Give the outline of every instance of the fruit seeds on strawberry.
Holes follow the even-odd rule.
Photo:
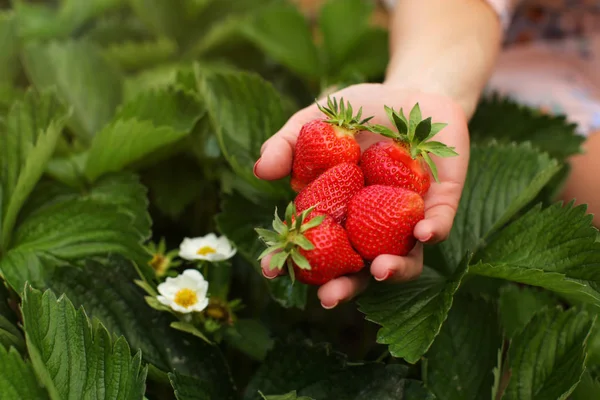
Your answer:
[[[431,182],[429,169],[435,180],[439,182],[437,169],[429,153],[442,157],[447,157],[459,155],[453,149],[442,143],[430,140],[447,125],[443,123],[432,123],[430,118],[422,120],[420,108],[417,102],[410,113],[408,121],[405,116],[402,109],[398,112],[386,106],[385,109],[391,122],[396,127],[397,132],[381,125],[373,125],[369,127],[370,131],[378,133],[393,140],[374,144],[365,151],[361,158],[360,165],[365,175],[366,185],[383,185],[400,187],[412,190],[423,196],[429,189]]]
[[[346,219],[347,206],[351,198],[364,187],[364,178],[363,173],[358,165],[350,163],[342,163],[331,168],[325,172],[307,186],[299,193],[294,202],[298,213],[313,207],[315,211],[329,215],[338,223],[343,225]]]
[[[340,276],[360,271],[364,266],[364,262],[351,246],[346,231],[329,216],[315,212],[311,209],[305,210],[300,214],[296,214],[295,206],[291,202],[286,209],[285,224],[279,217],[276,210],[273,225],[274,231],[259,228],[255,229],[268,248],[259,256],[260,260],[267,255],[273,253],[270,263],[270,269],[281,269],[286,266],[292,279],[311,285],[321,285]]]
[[[350,241],[355,250],[367,261],[373,261],[378,255],[385,254],[403,256],[409,254],[416,242],[413,232],[416,224],[424,218],[424,202],[421,196],[414,192],[406,189],[396,187],[377,185],[373,185],[364,188],[352,198],[348,206],[346,229]]]
[[[362,113],[362,107],[355,116],[352,107],[348,101],[345,105],[343,97],[338,105],[337,100],[328,97],[327,105],[323,106],[317,103],[318,108],[327,118],[314,120],[307,123],[302,127],[296,142],[292,166],[291,183],[292,189],[298,192],[324,172],[335,165],[345,162],[359,164],[361,149],[355,138],[356,133],[367,129],[365,125],[372,117],[361,119]]]

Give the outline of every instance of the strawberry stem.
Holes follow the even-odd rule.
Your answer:
[[[259,237],[268,247],[258,257],[259,261],[268,255],[272,254],[269,266],[270,269],[282,269],[286,265],[290,273],[290,277],[294,280],[293,266],[296,265],[300,268],[310,270],[310,265],[308,261],[299,251],[299,249],[308,250],[314,249],[314,244],[308,240],[304,234],[311,229],[315,228],[323,222],[325,216],[321,215],[315,217],[308,220],[309,215],[314,210],[314,206],[308,209],[299,214],[296,213],[296,209],[294,203],[290,202],[286,209],[285,216],[285,224],[279,217],[276,209],[273,224],[273,230],[258,228],[254,228]]]
[[[353,107],[348,100],[345,104],[343,98],[340,99],[340,103],[338,104],[337,99],[328,96],[326,106],[320,105],[316,99],[315,101],[319,110],[327,116],[325,122],[342,127],[349,130],[358,131],[367,129],[366,124],[373,118],[372,116],[367,118],[361,119],[362,115],[362,106],[354,116]]]
[[[458,154],[454,149],[440,142],[431,141],[432,138],[444,128],[448,124],[442,123],[432,123],[431,116],[423,120],[420,108],[417,102],[409,114],[409,118],[407,119],[401,107],[398,112],[387,106],[383,106],[387,115],[392,124],[397,130],[393,130],[383,125],[370,125],[366,128],[370,131],[392,139],[398,143],[404,144],[408,146],[408,151],[413,159],[422,158],[429,167],[436,182],[439,182],[437,171],[435,164],[429,155],[430,153],[440,157],[448,157],[457,156]]]

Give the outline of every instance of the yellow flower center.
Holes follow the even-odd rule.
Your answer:
[[[204,246],[197,250],[197,254],[200,255],[204,256],[209,254],[213,254],[217,252],[216,251],[213,247],[208,246]]]
[[[156,272],[158,276],[162,276],[166,271],[168,268],[169,264],[169,260],[161,254],[154,254],[153,258],[152,259],[149,263],[149,264]]]
[[[198,302],[197,294],[192,290],[187,288],[183,288],[176,292],[174,299],[175,303],[182,307],[187,308],[194,305]]]

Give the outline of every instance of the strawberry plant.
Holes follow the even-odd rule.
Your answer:
[[[546,116],[491,94],[482,101],[470,124],[472,144],[467,181],[450,237],[443,243],[425,248],[425,267],[420,278],[400,285],[372,281],[363,295],[333,310],[323,310],[316,300],[314,284],[332,278],[301,268],[303,261],[326,268],[333,256],[340,268],[332,276],[361,270],[370,252],[404,252],[413,245],[405,228],[415,221],[399,220],[369,204],[404,203],[416,220],[422,211],[419,196],[402,188],[365,184],[357,155],[309,181],[299,195],[291,189],[290,179],[271,182],[256,179],[252,170],[263,142],[281,127],[290,115],[330,88],[382,77],[386,62],[385,32],[369,25],[370,3],[359,0],[329,0],[314,24],[284,0],[63,0],[10,3],[0,13],[0,399],[211,399],[215,400],[442,399],[592,399],[600,397],[600,331],[595,321],[600,303],[600,241],[585,207],[554,200],[568,171],[568,157],[579,152],[582,140],[564,118]],[[394,118],[396,105],[388,104],[396,130],[377,130],[398,140],[391,151],[417,155],[413,173],[427,167],[427,153],[449,153],[430,139],[441,126],[420,117]],[[254,228],[280,255],[271,262],[292,267],[290,274],[268,281],[261,276],[258,258],[265,249]],[[367,123],[359,116],[339,100],[329,119],[351,126]],[[375,248],[379,237],[393,238],[390,249]],[[352,146],[352,128],[344,125],[340,137]],[[370,178],[391,179],[375,165]],[[321,124],[338,139],[334,122]],[[311,258],[311,247],[319,245],[321,259]],[[282,217],[270,233],[276,207]],[[284,209],[297,195],[297,211]],[[367,217],[378,219],[380,230],[367,223]]]

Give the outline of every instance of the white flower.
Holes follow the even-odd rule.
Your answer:
[[[212,233],[202,237],[192,238],[185,238],[180,245],[179,257],[189,260],[204,260],[212,262],[223,261],[231,258],[236,254],[236,250],[225,236],[218,237],[213,233]]]
[[[192,269],[188,269],[176,277],[168,277],[165,282],[160,284],[157,289],[160,294],[156,299],[162,304],[170,307],[175,311],[182,313],[199,312],[205,309],[208,305],[209,301],[207,295],[208,287],[208,283],[199,271]]]

